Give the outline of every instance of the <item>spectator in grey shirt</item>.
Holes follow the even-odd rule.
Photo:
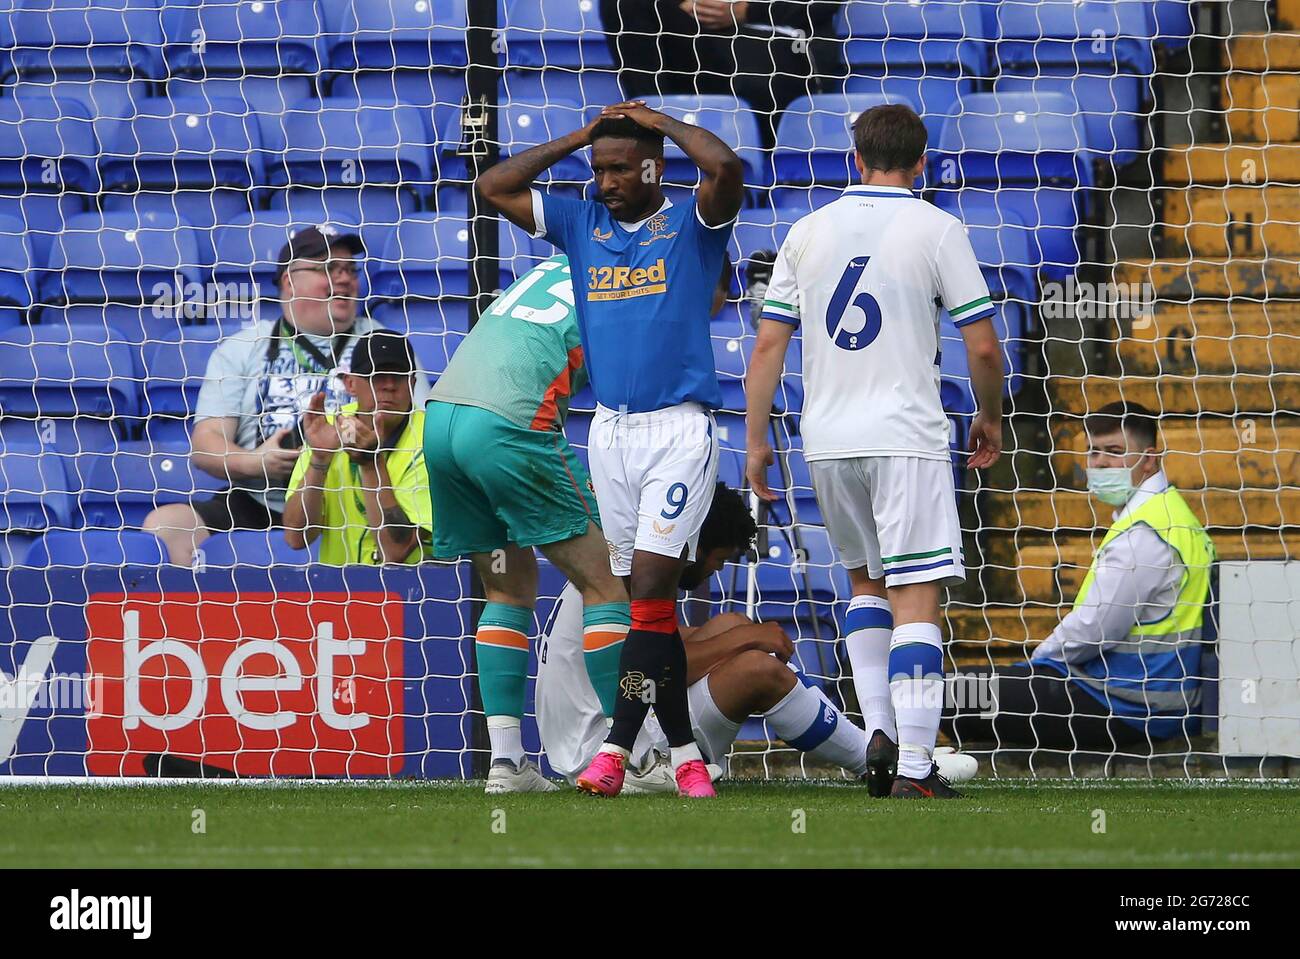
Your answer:
[[[299,418],[313,395],[324,391],[329,409],[348,401],[338,371],[345,371],[358,338],[379,326],[368,316],[357,317],[359,285],[355,257],[365,252],[359,237],[326,227],[310,227],[293,234],[280,252],[276,281],[283,308],[283,319],[260,322],[225,339],[211,355],[198,399],[192,442],[193,463],[200,469],[230,484],[230,489],[209,500],[161,506],[147,516],[142,527],[163,539],[173,563],[190,566],[196,550],[212,533],[246,529],[261,530],[281,527],[286,487],[302,446]],[[428,385],[422,375],[417,380],[415,402],[421,407],[427,397]]]

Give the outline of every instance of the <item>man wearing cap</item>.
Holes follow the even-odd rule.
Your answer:
[[[326,226],[308,227],[292,234],[279,255],[276,283],[283,311],[282,319],[262,321],[225,339],[211,355],[198,400],[191,442],[195,466],[230,484],[230,490],[209,500],[161,506],[146,517],[143,528],[166,542],[172,562],[189,566],[196,550],[212,533],[246,529],[263,530],[282,526],[286,484],[297,462],[303,441],[299,419],[313,397],[323,392],[325,409],[335,410],[349,399],[337,371],[346,370],[359,337],[379,327],[369,316],[358,316],[359,292],[356,257],[365,252],[360,237]],[[427,395],[427,383],[417,374],[414,401],[422,406]]]
[[[325,394],[317,393],[302,416],[305,444],[289,481],[284,519],[285,537],[292,548],[303,549],[320,537],[320,562],[327,565],[405,563],[413,564],[431,556],[433,518],[423,451],[424,411],[413,409],[415,357],[405,336],[386,330],[377,330],[361,338],[353,351],[350,371],[342,379],[353,400],[332,417],[325,412]]]

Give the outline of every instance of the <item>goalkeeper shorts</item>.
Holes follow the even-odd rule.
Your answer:
[[[512,544],[527,547],[559,542],[584,534],[592,523],[600,525],[590,477],[562,432],[530,430],[486,409],[434,400],[426,408],[424,449],[435,521],[433,547],[436,558],[449,559],[472,553],[486,553]]]

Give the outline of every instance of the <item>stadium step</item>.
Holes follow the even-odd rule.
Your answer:
[[[1300,351],[1300,300],[1264,302],[1169,304],[1159,306],[1152,317],[1133,322],[1131,334],[1118,340],[1119,368],[1129,374],[1221,372],[1267,373],[1296,367]]]
[[[1079,536],[1058,538],[1056,542],[1029,542],[1016,549],[1004,543],[991,550],[990,561],[994,568],[990,577],[989,600],[1001,603],[1031,602],[1053,604],[1073,601],[1092,561],[1093,553],[1101,538],[1099,531],[1094,537]],[[1250,533],[1221,531],[1211,533],[1219,561],[1281,561],[1295,556],[1300,549],[1300,534],[1292,532]]]
[[[1143,284],[1150,284],[1157,300],[1189,300],[1193,298],[1223,299],[1237,297],[1256,299],[1291,297],[1300,297],[1300,263],[1275,257],[1268,261],[1218,258],[1139,260],[1120,262],[1114,270],[1114,282],[1137,287]]]
[[[1225,188],[1195,187],[1166,193],[1163,218],[1163,233],[1172,249],[1184,250],[1197,258],[1234,256],[1248,258],[1300,255],[1300,192],[1293,186],[1234,186]]]
[[[1026,643],[1036,644],[1046,638],[1059,622],[1066,609],[1017,606],[990,606],[976,609],[948,609],[946,621],[951,639],[949,649],[957,665],[987,665],[990,660],[1000,663],[1022,661],[1031,647],[1026,647]]]
[[[1048,381],[1053,410],[1067,419],[1077,419],[1107,404],[1120,400],[1138,403],[1158,413],[1192,415],[1210,412],[1243,416],[1270,415],[1279,410],[1300,411],[1300,371],[1275,374],[1255,374],[1180,376],[1116,376],[1051,377]]]
[[[1300,183],[1300,142],[1275,142],[1264,145],[1250,145],[1230,143],[1217,143],[1171,148],[1164,155],[1164,181],[1170,186],[1209,185],[1255,185],[1265,183]]]
[[[1114,509],[1085,492],[1072,490],[1042,491],[987,491],[981,499],[981,527],[993,536],[1004,533],[1083,533],[1110,526]],[[1238,529],[1244,527],[1291,528],[1300,529],[1300,488],[1291,487],[1277,490],[1185,490],[1184,496],[1193,511],[1209,529]]]
[[[1170,481],[1181,489],[1244,489],[1276,490],[1292,483],[1300,473],[1300,425],[1290,418],[1272,419],[1260,416],[1234,419],[1168,420],[1161,424],[1164,469]],[[1081,428],[1076,424],[1058,428],[1052,462],[1057,477],[1077,488],[1082,488],[1086,456],[1086,438]]]
[[[1277,23],[1283,29],[1289,29],[1293,31],[1300,30],[1300,0],[1276,0]]]
[[[1228,74],[1224,96],[1228,128],[1233,142],[1286,143],[1300,138],[1300,74],[1279,72],[1266,74],[1238,72]]]
[[[1263,34],[1249,34],[1232,37],[1228,42],[1226,63],[1231,70],[1252,72],[1279,71],[1300,72],[1300,35],[1294,33],[1274,32]]]

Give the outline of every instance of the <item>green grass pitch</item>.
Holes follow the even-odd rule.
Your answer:
[[[204,784],[142,787],[49,786],[0,788],[0,860],[10,867],[473,867],[477,866],[946,867],[1300,867],[1300,806],[1293,786],[1277,783],[1216,783],[1012,781],[968,782],[965,801],[942,803],[871,800],[862,787],[837,783],[723,782],[718,801],[688,803],[669,795],[596,800],[569,791],[546,795],[486,797],[480,785],[427,783],[218,786]]]

